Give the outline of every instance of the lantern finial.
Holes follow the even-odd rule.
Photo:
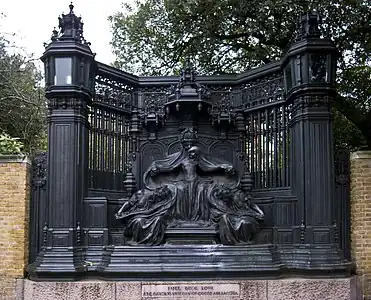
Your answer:
[[[90,45],[85,39],[83,35],[83,25],[82,18],[75,15],[74,10],[74,6],[72,1],[69,6],[69,14],[63,14],[58,18],[59,22],[58,26],[60,30],[59,32],[53,31],[53,34],[51,40],[55,42],[59,41],[68,40],[72,40],[76,42],[85,44]]]
[[[316,12],[307,12],[307,13],[298,18],[296,29],[292,41],[292,43],[305,39],[313,37],[317,38],[321,37],[322,32],[321,31],[322,20],[320,15]]]
[[[73,13],[74,6],[72,1],[69,6],[70,10],[70,14],[74,14]]]

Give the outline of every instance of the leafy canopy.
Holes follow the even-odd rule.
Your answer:
[[[336,129],[337,144],[354,149],[366,144],[371,148],[371,120],[370,95],[371,7],[369,0],[316,0],[308,1],[286,0],[186,0],[142,0],[131,6],[126,4],[121,12],[116,13],[110,17],[113,37],[112,42],[113,51],[116,56],[115,66],[136,74],[145,75],[166,75],[178,72],[187,56],[194,58],[197,70],[204,74],[217,74],[241,72],[278,59],[282,56],[293,34],[298,16],[310,10],[316,10],[321,14],[333,41],[342,54],[339,63],[339,96],[336,102],[336,110],[341,113],[336,115]],[[350,139],[339,140],[339,136],[346,137],[351,135],[361,137],[355,141]]]
[[[0,36],[0,132],[3,132],[2,139],[2,143],[11,144],[13,140],[23,145],[22,150],[25,153],[30,153],[37,150],[44,149],[46,145],[46,103],[42,89],[39,85],[42,77],[33,60],[26,56],[19,53],[21,51],[9,51],[9,43],[4,37]]]

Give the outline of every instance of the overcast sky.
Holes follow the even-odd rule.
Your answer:
[[[64,0],[1,0],[0,11],[6,15],[0,21],[0,32],[7,34],[7,38],[13,40],[18,45],[25,48],[27,53],[33,53],[35,57],[40,57],[44,51],[43,42],[48,41],[51,35],[53,28],[58,26],[58,16],[63,13],[68,13],[70,1]],[[108,16],[121,9],[121,4],[124,0],[74,0],[74,11],[77,16],[81,16],[84,23],[84,36],[91,44],[91,50],[97,54],[96,59],[101,62],[109,64],[114,60],[109,43],[111,39],[110,27],[107,18]],[[15,37],[8,34],[15,33]],[[125,2],[134,2],[126,0]]]

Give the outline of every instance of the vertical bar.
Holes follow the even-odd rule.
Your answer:
[[[118,140],[118,148],[117,152],[118,166],[118,170],[116,170],[120,173],[122,173],[122,161],[121,157],[122,145],[122,118],[123,118],[120,114],[118,117],[118,126],[117,130]]]
[[[278,183],[280,182],[279,177],[280,177],[279,174],[278,158],[279,152],[278,145],[279,141],[278,132],[279,127],[278,123],[277,112],[277,108],[275,107],[273,111],[274,124],[273,126],[274,130],[273,145],[274,149],[273,152],[274,159],[273,168],[273,187],[277,187],[281,184]]]
[[[104,136],[105,126],[104,128],[105,120],[104,122],[105,117],[105,113],[102,109],[101,111],[100,130],[99,139],[100,137],[99,154],[99,172],[98,170],[99,178],[99,183],[98,187],[101,188],[105,187],[104,186],[104,183],[101,175],[104,169]]]
[[[103,154],[104,167],[102,175],[103,176],[104,188],[107,189],[109,188],[109,183],[110,179],[107,175],[109,171],[108,164],[108,151],[109,131],[109,112],[105,111],[104,128],[104,143]],[[110,101],[110,98],[108,98],[108,101]]]
[[[94,123],[93,127],[94,135],[94,161],[93,172],[94,176],[93,181],[94,188],[97,188],[98,184],[97,170],[99,169],[99,134],[98,127],[100,123],[101,113],[100,115],[100,110],[96,108],[94,108],[94,114],[95,114],[93,122]]]
[[[122,122],[121,133],[121,143],[122,141],[121,156],[122,168],[121,175],[123,176],[123,180],[125,178],[126,170],[126,162],[125,158],[126,148],[126,116],[123,116]]]
[[[269,120],[270,120],[268,112],[268,108],[266,109],[265,110],[265,133],[266,131],[265,141],[266,145],[265,148],[266,153],[265,154],[265,187],[268,188],[269,188],[271,184],[270,182],[270,178],[269,174],[270,170],[269,165],[269,160],[270,150],[269,152],[270,135],[271,125],[270,127]]]
[[[128,164],[129,162],[129,155],[128,155],[130,151],[130,145],[129,132],[129,128],[130,124],[129,119],[126,118],[125,121],[125,154],[124,158],[125,166],[125,176],[126,178]]]
[[[282,108],[282,112],[283,130],[282,129],[283,137],[283,162],[282,166],[284,174],[284,181],[283,185],[286,186],[288,186],[288,175],[287,156],[287,126],[286,117],[287,113],[286,110],[286,106],[283,106]]]
[[[120,180],[119,179],[119,175],[120,157],[120,148],[119,129],[119,120],[120,116],[118,115],[117,114],[115,121],[115,130],[114,128],[115,134],[115,171],[114,169],[115,175],[115,182],[114,186],[115,190],[118,190]]]
[[[105,110],[102,110],[102,119],[101,134],[101,138],[100,157],[101,165],[99,175],[100,173],[100,188],[105,188],[105,179],[104,175],[105,169],[105,150],[106,128],[105,124],[106,114]],[[104,100],[107,101],[107,99]]]
[[[249,130],[250,142],[251,154],[250,158],[251,164],[250,162],[251,173],[253,180],[253,185],[255,189],[257,185],[256,177],[255,162],[255,127],[254,118],[252,114],[250,114],[250,125]]]
[[[262,153],[263,151],[262,146],[263,148],[262,141],[262,128],[261,117],[261,113],[262,112],[258,111],[258,118],[257,123],[258,133],[257,131],[258,138],[258,142],[257,140],[258,146],[258,157],[259,175],[259,187],[257,188],[261,188],[263,187],[262,164]]]
[[[106,153],[107,159],[107,164],[108,164],[107,168],[107,172],[106,176],[107,180],[107,188],[111,190],[113,186],[113,179],[112,175],[113,165],[112,160],[113,152],[112,154],[113,146],[113,140],[112,121],[113,113],[109,111],[108,118],[108,122],[107,139],[108,143],[107,148],[107,155]]]
[[[88,155],[88,174],[87,172],[88,178],[88,187],[89,189],[92,185],[91,179],[92,180],[91,173],[93,161],[92,158],[93,158],[92,154],[93,154],[92,150],[93,150],[92,142],[93,134],[92,130],[89,130],[88,133]],[[91,109],[88,115],[89,124],[92,124],[92,111]]]

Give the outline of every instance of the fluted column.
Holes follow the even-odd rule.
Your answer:
[[[331,110],[332,96],[324,92],[310,90],[301,94],[296,94],[292,106],[291,133],[291,155],[292,187],[293,193],[298,197],[298,223],[303,222],[306,227],[306,231],[305,242],[311,244],[320,244],[333,242],[332,234],[333,222],[333,204],[335,188],[334,171],[333,136]]]

